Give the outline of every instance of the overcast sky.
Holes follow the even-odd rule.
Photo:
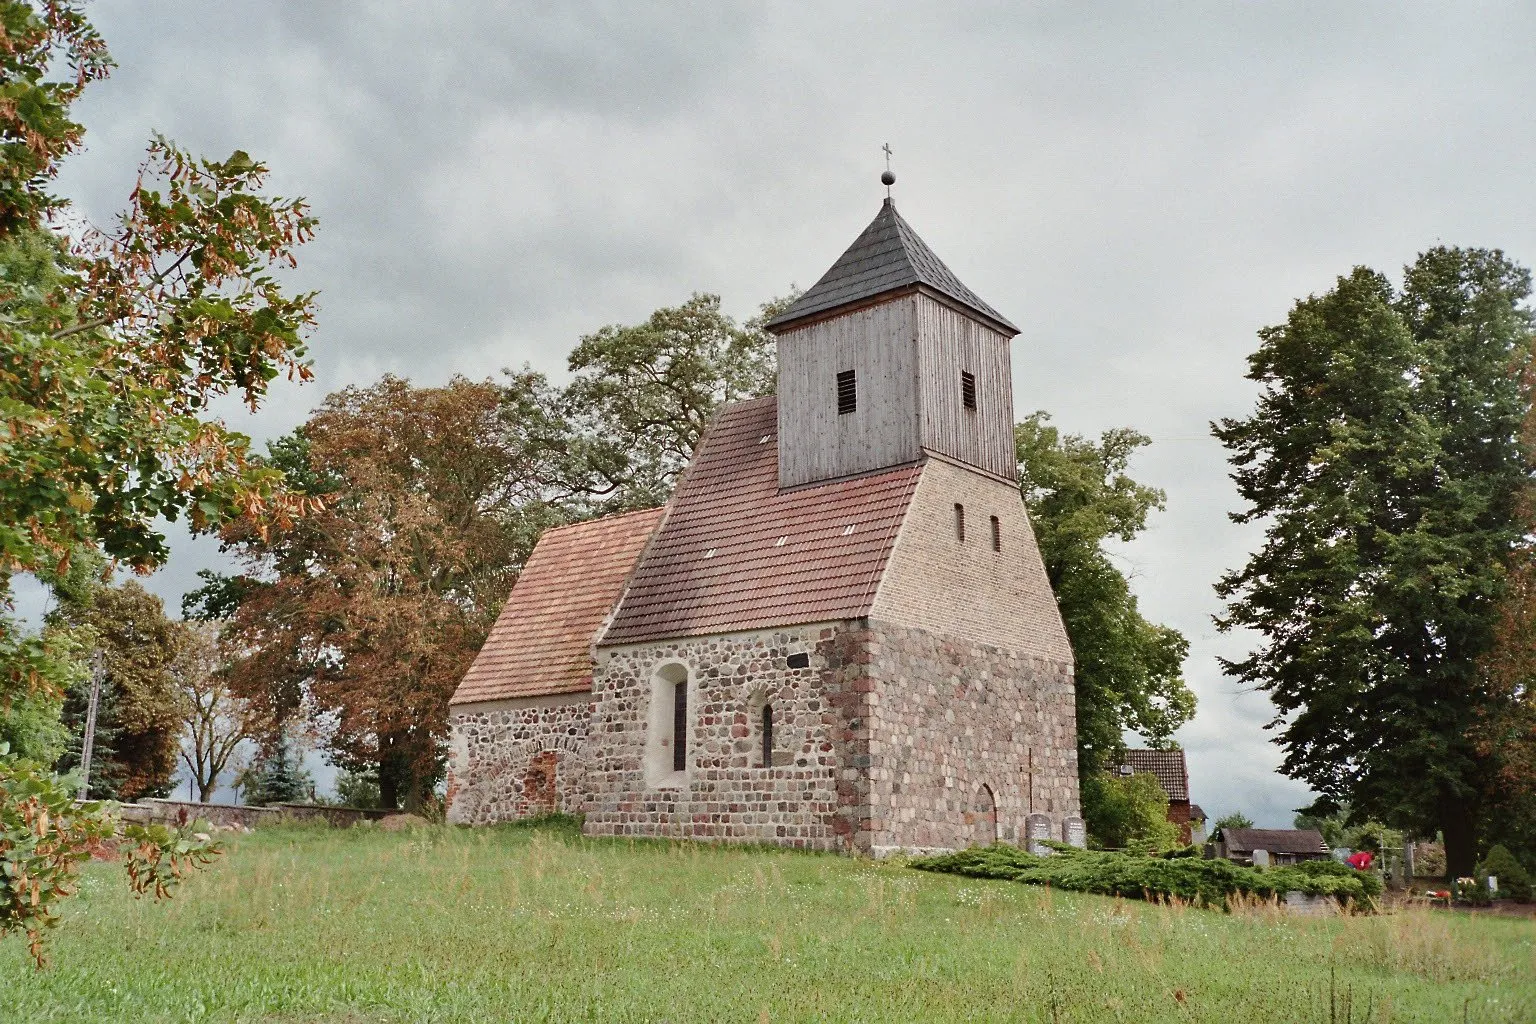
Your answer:
[[[1359,263],[1393,274],[1433,243],[1501,247],[1527,266],[1536,260],[1528,187],[1535,162],[1536,5],[1290,4],[600,4],[554,12],[552,4],[171,3],[107,0],[90,9],[122,67],[80,104],[89,148],[70,162],[62,186],[98,222],[123,205],[143,145],[155,130],[211,157],[242,148],[272,165],[274,191],[309,198],[322,225],[295,281],[322,294],[313,385],[278,388],[261,414],[235,422],[260,440],[291,429],[331,390],[395,373],[426,385],[528,363],[557,375],[578,335],[708,290],[741,316],[792,284],[811,285],[879,210],[882,142],[894,148],[898,208],[961,279],[1023,329],[1013,348],[1017,412],[1048,409],[1065,429],[1089,434],[1129,424],[1156,439],[1134,464],[1135,476],[1169,495],[1147,534],[1121,553],[1146,613],[1191,638],[1187,676],[1201,699],[1197,719],[1178,736],[1189,752],[1193,798],[1214,815],[1240,807],[1262,824],[1286,825],[1306,789],[1272,773],[1280,758],[1262,728],[1272,708],[1221,675],[1215,655],[1239,653],[1249,640],[1215,634],[1213,580],[1242,561],[1259,536],[1225,519],[1238,505],[1208,421],[1250,410],[1255,390],[1242,376],[1258,330]],[[220,564],[215,544],[178,539],[172,563],[148,582],[175,607],[197,568]]]

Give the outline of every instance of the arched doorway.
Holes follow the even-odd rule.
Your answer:
[[[557,750],[546,750],[538,753],[531,760],[524,778],[523,792],[524,816],[534,816],[554,813],[557,809],[557,773],[559,756]]]
[[[992,845],[998,841],[997,808],[993,792],[988,785],[984,784],[978,788],[973,799],[973,845]]]

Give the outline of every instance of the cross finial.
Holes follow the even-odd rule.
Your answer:
[[[887,188],[887,199],[890,199],[890,186],[895,182],[895,176],[890,167],[892,152],[888,142],[882,145],[882,149],[885,155],[886,164],[886,168],[880,177],[882,182]]]

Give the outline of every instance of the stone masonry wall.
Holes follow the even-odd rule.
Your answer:
[[[845,849],[853,847],[858,818],[855,752],[858,710],[868,688],[856,688],[864,674],[861,648],[849,644],[844,624],[815,624],[599,649],[594,679],[594,708],[591,733],[591,800],[585,825],[588,835],[667,836],[719,840],[769,842],[802,848]],[[678,675],[684,665],[689,686],[687,768],[660,781],[645,768],[648,733],[667,713],[652,717],[650,706],[658,673]],[[771,766],[762,765],[759,725],[764,702],[774,706],[774,748]],[[792,655],[805,655],[808,665],[794,669],[787,664]]]
[[[924,631],[871,621],[862,639],[874,688],[869,699],[868,741],[870,822],[860,846],[877,855],[899,850],[956,849],[993,839],[989,813],[995,805],[997,839],[1022,841],[1025,816],[1032,812],[1047,814],[1055,837],[1061,838],[1062,819],[1079,814],[1072,666]]]
[[[590,693],[450,706],[450,754],[448,770],[447,820],[455,824],[485,824],[554,811],[572,814],[586,813],[588,790],[588,731],[593,705]]]

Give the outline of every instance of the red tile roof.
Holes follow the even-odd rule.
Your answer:
[[[705,436],[652,545],[636,571],[612,623],[601,641],[603,645],[860,617],[868,611],[922,468],[915,464],[860,477],[779,492],[778,488],[776,402],[771,396],[723,408]]]
[[[487,639],[453,696],[452,704],[589,691],[592,681],[591,649],[597,635],[619,597],[625,581],[663,514],[663,509],[650,509],[550,529],[542,535]]]
[[[1171,800],[1175,802],[1190,800],[1185,755],[1184,750],[1128,749],[1126,753],[1124,764],[1129,766],[1134,773],[1148,773],[1154,775]]]

